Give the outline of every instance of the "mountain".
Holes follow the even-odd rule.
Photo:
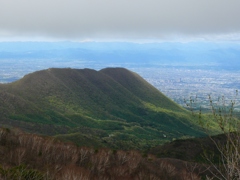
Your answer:
[[[43,70],[32,73],[25,76],[21,79],[12,83],[6,84],[0,84],[0,111],[1,115],[0,124],[6,126],[19,127],[27,131],[41,134],[52,135],[64,140],[70,140],[75,142],[79,145],[84,145],[98,147],[106,147],[128,149],[145,149],[178,138],[192,137],[205,135],[189,112],[178,105],[164,95],[137,74],[126,69],[122,68],[107,68],[99,71],[88,69],[74,69],[66,68],[62,69],[52,68],[51,69]]]

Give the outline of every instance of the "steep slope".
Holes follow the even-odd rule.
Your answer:
[[[161,107],[165,109],[170,109],[176,111],[182,111],[183,109],[178,105],[174,103],[155,88],[152,86],[136,73],[128,71],[129,70],[118,68],[107,68],[100,71],[111,77],[129,91],[133,93],[135,96],[139,97],[145,102],[152,103],[153,105]]]
[[[179,138],[189,136],[199,136],[203,135],[200,128],[195,124],[192,116],[185,110],[169,99],[138,75],[135,73],[122,68],[108,68],[98,71],[87,69],[53,69],[44,70],[29,74],[23,78],[13,83],[0,85],[0,111],[2,115],[0,122],[1,124],[20,127],[28,131],[52,135],[56,135],[60,138],[65,139],[70,139],[79,143],[79,139],[88,141],[88,145],[107,146],[114,148],[146,148],[175,138]]]

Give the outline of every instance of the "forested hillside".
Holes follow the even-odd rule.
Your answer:
[[[54,68],[35,72],[27,75],[21,79],[12,83],[0,85],[0,111],[1,115],[0,124],[5,126],[14,127],[19,127],[29,132],[55,136],[61,139],[73,141],[78,144],[85,142],[85,145],[96,147],[108,147],[118,149],[147,149],[153,146],[158,145],[176,138],[182,138],[200,136],[204,135],[201,129],[189,112],[184,109],[165,96],[141,77],[135,73],[123,68],[108,68],[97,71],[89,69],[69,69],[71,68],[59,69]]]

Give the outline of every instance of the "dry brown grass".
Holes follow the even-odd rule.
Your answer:
[[[4,172],[14,167],[17,167],[25,164],[25,171],[31,169],[36,170],[42,174],[41,178],[38,176],[39,179],[67,179],[71,180],[80,179],[92,179],[90,180],[104,179],[108,180],[113,179],[121,179],[152,180],[177,179],[181,180],[199,179],[199,176],[193,171],[189,171],[188,168],[184,167],[183,161],[172,161],[169,159],[157,159],[155,156],[149,155],[145,157],[140,153],[136,151],[113,151],[109,149],[102,149],[96,150],[86,147],[78,147],[70,143],[63,143],[49,137],[43,137],[32,134],[27,134],[23,132],[0,128],[0,163],[4,171],[0,171],[1,178],[4,179]]]

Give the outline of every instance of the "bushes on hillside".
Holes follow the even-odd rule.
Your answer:
[[[189,172],[180,164],[184,162],[178,162],[181,168],[177,168],[175,162],[174,163],[166,159],[158,159],[153,156],[148,155],[144,156],[140,153],[136,151],[115,151],[108,149],[102,149],[94,150],[93,148],[85,147],[78,147],[70,143],[63,143],[52,138],[48,137],[43,137],[32,134],[27,134],[18,130],[11,130],[0,128],[0,162],[1,166],[0,171],[0,175],[1,179],[13,179],[17,176],[21,179],[56,179],[60,180],[71,179],[138,179],[191,179],[192,174],[196,174],[193,172]],[[194,175],[195,179],[198,179],[197,175]]]

